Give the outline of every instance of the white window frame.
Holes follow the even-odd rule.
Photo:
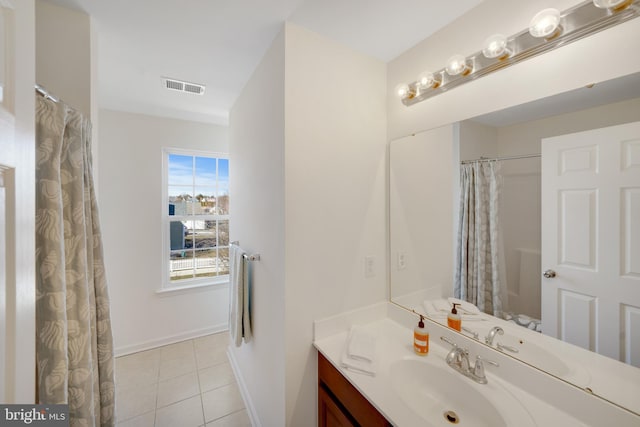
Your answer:
[[[171,154],[200,157],[207,157],[221,159],[229,159],[228,153],[214,152],[209,151],[173,148],[162,148],[162,204],[161,208],[162,240],[162,275],[161,288],[156,291],[159,294],[214,286],[219,287],[228,285],[229,281],[229,274],[211,277],[195,278],[177,281],[171,281],[169,263],[171,251],[170,236],[170,222],[176,220],[175,216],[168,215],[169,198],[168,189],[169,185],[168,181],[169,165],[168,159]],[[230,215],[219,215],[200,215],[196,218],[204,220],[230,220]],[[216,175],[216,182],[219,180]]]

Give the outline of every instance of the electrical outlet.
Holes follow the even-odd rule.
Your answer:
[[[397,253],[397,270],[402,270],[406,268],[406,256],[405,252],[401,251]]]
[[[375,257],[371,256],[365,256],[364,263],[364,277],[367,278],[371,278],[375,277]]]

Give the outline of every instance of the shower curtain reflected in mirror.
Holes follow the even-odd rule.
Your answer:
[[[505,273],[501,244],[499,220],[499,201],[501,186],[500,165],[498,161],[476,161],[460,165],[460,204],[457,243],[457,252],[454,291],[455,297],[475,304],[481,311],[502,318],[503,307],[507,304]]]
[[[115,398],[113,349],[109,302],[104,268],[101,238],[92,176],[90,122],[78,112],[62,103],[36,94],[36,262],[37,286],[36,317],[37,387],[39,404],[69,404],[70,426],[113,426]]]

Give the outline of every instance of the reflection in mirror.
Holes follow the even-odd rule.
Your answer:
[[[462,333],[586,390],[640,414],[640,216],[640,123],[640,102],[640,75],[632,75],[396,140],[390,144],[390,244],[391,300],[446,325],[446,314],[453,296],[472,302],[485,313],[477,314],[462,310]],[[469,244],[475,225],[460,227],[460,218],[472,217],[474,202],[466,212],[461,201],[461,163],[479,159],[504,159],[474,163],[495,167],[499,194],[480,231],[482,245]],[[477,275],[470,274],[473,259],[486,258],[478,292]]]

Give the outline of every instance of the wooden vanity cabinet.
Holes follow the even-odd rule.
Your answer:
[[[367,399],[363,397],[353,385],[320,353],[318,353],[318,427],[340,427],[361,426],[365,427],[392,426],[376,409]]]

